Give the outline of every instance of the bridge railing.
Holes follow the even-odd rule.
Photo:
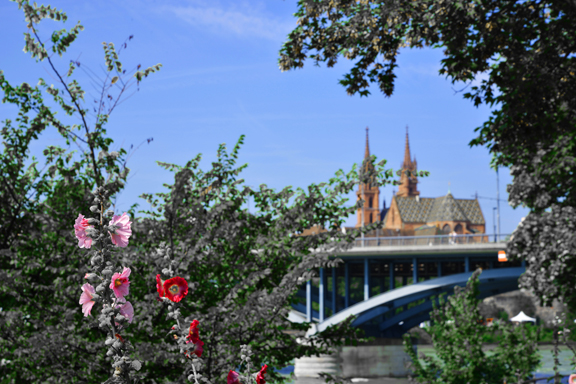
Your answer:
[[[468,235],[445,235],[423,236],[409,236],[387,237],[371,237],[357,238],[355,241],[355,246],[360,247],[391,246],[407,246],[426,245],[430,246],[451,245],[483,243],[506,243],[510,235],[506,234],[495,235],[493,234],[470,234]]]

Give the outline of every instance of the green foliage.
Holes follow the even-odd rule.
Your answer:
[[[479,136],[470,142],[470,146],[485,145],[493,155],[493,165],[510,167],[513,183],[507,187],[510,205],[528,207],[532,211],[507,244],[507,253],[510,260],[527,260],[527,271],[520,280],[521,287],[531,289],[547,306],[555,299],[565,300],[572,310],[576,309],[576,294],[573,282],[575,250],[576,184],[576,42],[576,8],[571,1],[503,0],[499,1],[485,0],[360,0],[356,1],[298,0],[298,25],[289,35],[280,52],[279,65],[281,70],[301,68],[308,57],[317,65],[324,61],[331,68],[341,56],[354,61],[352,68],[340,82],[349,94],[369,95],[368,86],[374,82],[387,97],[393,94],[398,52],[404,47],[420,48],[426,46],[442,48],[445,56],[439,72],[452,80],[468,82],[464,89],[471,87],[462,95],[477,105],[484,104],[493,107],[492,116],[476,130]]]
[[[49,86],[41,79],[35,88],[26,83],[14,87],[8,80],[9,75],[0,71],[0,87],[3,92],[2,102],[14,104],[19,110],[17,118],[4,120],[0,131],[4,145],[0,158],[0,305],[0,360],[10,362],[0,365],[0,375],[3,383],[17,382],[73,383],[104,380],[110,375],[109,362],[106,362],[102,346],[103,336],[94,324],[87,325],[79,309],[78,301],[84,273],[87,269],[87,257],[78,247],[72,226],[79,212],[89,212],[89,192],[99,183],[106,181],[117,191],[122,188],[128,173],[125,163],[126,150],[108,152],[113,140],[106,136],[103,124],[109,117],[97,109],[96,121],[92,125],[82,107],[84,92],[75,80],[64,82],[36,29],[36,24],[46,17],[60,22],[67,19],[65,14],[48,6],[31,5],[28,1],[17,1],[19,8],[23,9],[29,32],[25,36],[25,52],[30,51],[36,60],[46,60],[60,84]],[[39,167],[40,160],[29,157],[29,149],[44,131],[54,127],[69,144],[74,143],[81,149],[80,153],[56,146],[48,146],[44,151],[45,163]],[[78,24],[68,32],[61,30],[52,35],[52,52],[63,54],[82,28]],[[67,125],[56,118],[56,114],[44,102],[45,92],[69,115],[73,115],[81,121],[80,125]],[[85,135],[78,135],[77,130],[82,130]],[[121,86],[120,95],[126,88]],[[74,73],[69,70],[67,78]]]
[[[334,267],[342,261],[328,258],[341,250],[350,247],[358,235],[357,230],[344,234],[339,230],[345,218],[356,210],[360,203],[347,208],[344,196],[354,188],[362,177],[380,183],[389,182],[382,175],[382,164],[369,167],[374,172],[358,175],[354,169],[346,175],[341,171],[327,183],[309,185],[308,190],[287,188],[277,192],[262,184],[257,191],[245,186],[239,176],[245,165],[236,168],[236,160],[243,136],[229,155],[222,144],[218,151],[218,160],[212,163],[212,168],[205,172],[199,168],[200,154],[184,166],[158,162],[162,167],[175,173],[173,185],[166,185],[168,192],[144,196],[154,208],[134,225],[135,234],[131,242],[137,247],[124,262],[145,279],[140,285],[148,287],[140,293],[131,293],[135,308],[142,308],[142,312],[129,330],[131,338],[144,359],[170,367],[171,379],[176,380],[189,374],[180,369],[180,357],[170,351],[173,340],[151,340],[148,335],[164,333],[172,324],[163,320],[164,308],[153,300],[157,294],[152,283],[160,270],[166,278],[167,265],[162,255],[170,254],[175,273],[191,282],[191,291],[181,306],[187,322],[198,318],[205,349],[203,375],[210,380],[224,381],[231,367],[236,366],[241,344],[249,344],[254,352],[253,360],[257,367],[265,364],[278,368],[288,365],[294,358],[329,352],[342,343],[356,343],[361,331],[350,327],[353,317],[310,339],[311,345],[299,344],[290,333],[304,334],[310,324],[293,324],[286,319],[298,289],[305,281],[316,275],[319,267]],[[303,231],[318,224],[328,231],[309,236],[299,236]],[[270,381],[286,380],[279,373],[269,372]],[[256,211],[250,214],[245,207],[249,200],[254,202]],[[158,377],[158,367],[150,367],[150,377]]]
[[[521,326],[517,327],[499,321],[488,327],[482,324],[483,318],[478,310],[479,298],[479,276],[482,270],[478,269],[473,273],[464,289],[458,286],[455,287],[455,294],[445,302],[442,295],[439,300],[439,307],[434,300],[431,318],[434,323],[429,329],[438,360],[421,354],[422,362],[418,359],[409,335],[404,336],[405,351],[412,359],[410,366],[414,372],[414,379],[420,383],[437,383],[462,384],[469,383],[488,384],[505,382],[514,382],[528,379],[539,364],[536,341],[538,337],[539,329]],[[499,343],[490,357],[481,348],[486,337],[493,337],[499,333]]]
[[[309,345],[299,344],[288,331],[305,332],[309,324],[291,324],[286,318],[298,287],[313,275],[316,268],[338,265],[339,260],[328,260],[335,252],[350,245],[358,233],[343,234],[338,229],[346,217],[362,203],[346,209],[344,196],[359,183],[386,184],[393,174],[372,156],[357,173],[355,165],[347,175],[341,169],[329,182],[294,191],[289,187],[277,193],[263,185],[255,192],[236,179],[244,166],[235,168],[242,137],[229,155],[222,144],[218,151],[218,161],[205,173],[198,168],[199,156],[184,166],[158,163],[176,175],[166,194],[144,195],[154,206],[146,218],[134,221],[130,246],[118,254],[116,269],[126,266],[132,268],[130,298],[135,310],[135,320],[122,336],[137,347],[134,358],[145,360],[138,379],[152,383],[185,381],[187,373],[181,352],[170,334],[169,310],[157,300],[155,275],[170,273],[165,255],[174,262],[169,265],[190,283],[190,293],[182,303],[182,311],[187,317],[200,319],[200,334],[205,344],[205,377],[221,380],[238,362],[240,344],[250,345],[254,351],[254,363],[278,367],[286,366],[296,357],[325,353],[341,343],[357,343],[359,331],[351,327],[352,318],[313,337]],[[6,75],[0,72],[3,101],[17,106],[20,111],[14,123],[7,119],[1,132],[5,146],[0,158],[1,187],[0,212],[0,264],[0,360],[9,362],[0,366],[0,376],[5,383],[68,383],[101,382],[111,376],[110,359],[105,353],[105,331],[99,328],[96,316],[83,317],[78,302],[85,273],[90,271],[89,261],[95,250],[79,250],[72,226],[79,213],[90,216],[91,190],[105,184],[113,187],[112,194],[122,189],[127,176],[126,150],[111,151],[112,141],[104,128],[124,89],[159,69],[161,65],[127,74],[118,61],[118,53],[110,43],[105,46],[105,58],[109,71],[101,92],[104,96],[119,87],[118,96],[97,101],[96,119],[89,122],[82,87],[73,79],[64,81],[34,26],[45,17],[66,21],[66,15],[51,8],[19,1],[31,32],[25,36],[26,46],[34,58],[47,61],[60,83],[49,86],[42,78],[34,88],[26,83],[12,87]],[[43,151],[47,162],[38,170],[39,159],[28,159],[28,149],[43,131],[54,127],[70,145],[74,143],[82,149],[79,153],[58,146],[49,146]],[[58,31],[52,35],[52,52],[64,54],[80,28],[74,27],[70,32]],[[81,121],[79,125],[65,125],[43,101],[47,94],[63,111]],[[300,232],[314,225],[326,226],[329,231],[313,236],[299,236]],[[241,208],[249,198],[255,202],[258,212],[251,214]],[[73,76],[80,63],[74,62],[66,68],[66,78]],[[270,381],[281,380],[279,373],[269,372]],[[374,224],[362,229],[369,232],[378,226]]]

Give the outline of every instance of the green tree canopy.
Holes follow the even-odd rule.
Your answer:
[[[527,271],[521,280],[522,286],[531,289],[548,305],[556,298],[564,298],[569,307],[576,308],[576,296],[573,290],[574,262],[576,243],[572,234],[575,223],[576,187],[576,57],[576,2],[565,0],[550,1],[482,0],[299,0],[297,13],[298,25],[290,34],[280,52],[279,65],[282,70],[301,68],[308,57],[316,64],[323,62],[331,68],[341,56],[355,61],[353,67],[340,82],[350,95],[368,96],[370,83],[376,83],[386,96],[392,96],[398,55],[402,47],[419,48],[429,46],[443,49],[440,73],[455,82],[467,82],[470,88],[463,96],[477,105],[486,104],[495,108],[485,124],[475,129],[478,135],[469,145],[486,145],[493,155],[493,166],[509,166],[514,182],[507,187],[510,206],[526,206],[532,211],[507,246],[510,259],[520,258],[528,261]]]

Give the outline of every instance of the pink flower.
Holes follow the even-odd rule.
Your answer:
[[[227,384],[241,384],[239,381],[239,375],[237,372],[230,370],[228,375],[227,378]]]
[[[188,285],[185,279],[177,276],[167,280],[163,282],[163,287],[164,295],[170,300],[174,302],[178,302],[186,296],[188,292]]]
[[[117,305],[116,304],[116,308],[120,308],[120,314],[128,319],[128,323],[132,323],[134,314],[134,310],[132,304],[129,302],[125,302],[125,303]],[[120,324],[116,323],[116,327]]]
[[[265,384],[266,382],[264,376],[267,370],[267,365],[264,365],[259,372],[256,377],[256,380],[257,384]]]
[[[128,217],[125,212],[120,216],[114,215],[112,220],[110,221],[109,225],[113,225],[116,227],[115,234],[110,233],[112,243],[119,247],[126,247],[128,244],[128,238],[132,235],[131,227],[131,223]]]
[[[95,303],[93,299],[93,295],[95,294],[95,290],[93,286],[87,283],[81,287],[83,292],[80,298],[79,304],[82,304],[82,311],[85,317],[92,314],[91,313],[92,308]]]
[[[122,274],[116,273],[112,276],[111,283],[109,287],[113,290],[117,298],[121,299],[125,296],[129,294],[129,286],[130,282],[129,282],[128,278],[131,272],[130,268],[124,267]]]
[[[74,228],[76,236],[79,241],[78,245],[80,248],[84,248],[88,249],[91,248],[92,242],[92,238],[88,237],[86,233],[86,228],[92,227],[84,217],[81,213],[79,215],[75,222]]]

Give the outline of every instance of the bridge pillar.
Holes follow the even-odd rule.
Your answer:
[[[465,271],[466,273],[470,272],[470,269],[469,256],[465,256]]]
[[[443,262],[439,261],[437,263],[438,269],[437,267],[438,273],[438,277],[442,277],[442,263]]]
[[[319,273],[320,271],[319,288],[319,322],[323,322],[324,320],[324,314],[325,304],[324,300],[325,288],[325,273],[324,268],[320,268]]]
[[[417,283],[418,281],[418,270],[417,259],[415,256],[412,261],[413,267],[413,284]]]
[[[342,363],[342,376],[346,378],[360,377],[367,378],[398,377],[405,377],[412,373],[404,366],[410,359],[409,355],[405,353],[402,339],[378,339],[371,343],[355,346],[343,346],[340,355]],[[414,345],[415,352],[418,346]]]
[[[349,268],[349,264],[345,262],[345,308],[348,308],[350,305],[350,287]]]
[[[332,315],[334,315],[337,311],[337,283],[337,278],[336,269],[334,266],[332,269]]]
[[[332,375],[340,375],[342,370],[341,359],[340,355],[341,347],[337,349],[337,350],[330,354],[322,354],[319,356],[314,356],[298,358],[295,359],[294,368],[294,373],[297,378],[308,377],[312,377],[319,378],[318,374],[322,372],[328,373]],[[301,344],[308,344],[307,340],[298,339],[297,342]]]
[[[311,322],[312,318],[312,299],[311,284],[311,280],[308,280],[306,284],[306,320],[307,322]]]
[[[324,372],[333,375],[340,375],[346,378],[360,377],[369,378],[396,377],[405,377],[412,372],[405,367],[410,358],[405,352],[402,339],[379,339],[375,342],[356,346],[344,346],[334,350],[332,354],[324,354],[317,356],[304,357],[295,359],[294,368],[294,373],[297,379],[306,378],[319,378],[319,373]],[[298,343],[303,344],[309,343],[304,339],[298,339]],[[416,352],[417,346],[413,345]]]
[[[369,265],[369,260],[368,258],[364,258],[364,300],[368,300],[370,295],[369,289],[370,287]]]
[[[388,290],[393,290],[395,287],[394,265],[394,262],[390,262],[389,267],[389,278],[390,282],[389,285]]]

